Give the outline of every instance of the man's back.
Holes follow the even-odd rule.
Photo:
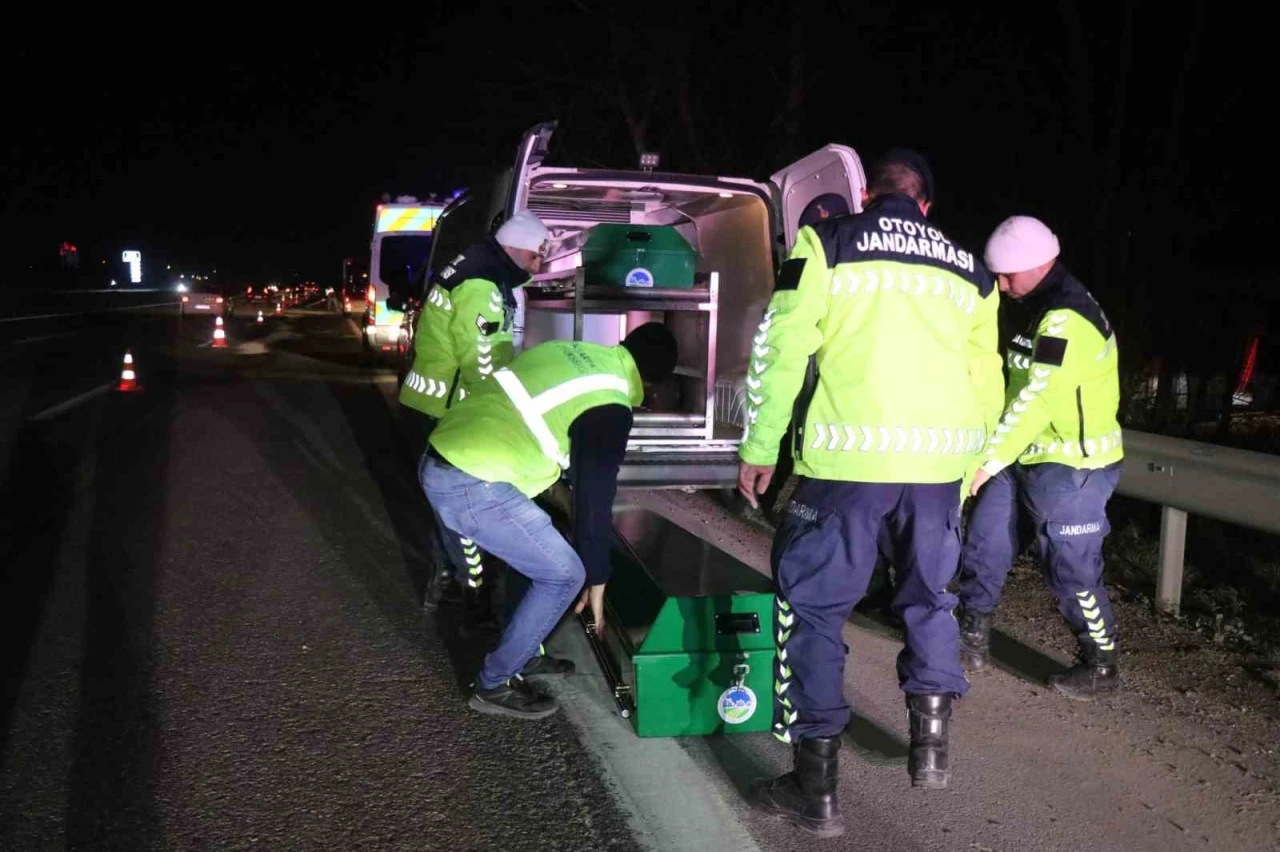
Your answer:
[[[551,341],[530,348],[448,411],[432,435],[431,442],[448,461],[481,480],[509,482],[531,497],[550,486],[568,464],[568,431],[577,416],[591,407],[613,403],[631,408],[643,400],[643,385],[631,355],[621,346],[612,347],[583,342]]]
[[[798,422],[804,426],[796,442],[796,471],[804,476],[841,481],[942,483],[962,479],[974,454],[981,450],[1003,400],[997,325],[998,296],[992,278],[975,256],[950,242],[908,197],[894,194],[878,198],[861,214],[827,220],[801,231],[797,248],[781,273],[777,292],[757,337],[747,389],[756,419],[748,430],[744,459],[758,448],[763,459],[773,455],[786,422],[777,422],[778,406],[770,406],[771,422],[762,422],[757,413],[771,394],[793,395],[800,384],[795,353],[815,354],[819,380],[810,400],[800,399]],[[769,357],[776,346],[785,353],[778,360]]]

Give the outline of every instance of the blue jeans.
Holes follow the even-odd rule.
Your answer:
[[[530,585],[505,628],[497,648],[487,655],[477,681],[478,688],[491,689],[501,685],[520,670],[534,655],[583,586],[586,572],[575,550],[554,527],[549,516],[530,499],[509,483],[486,483],[428,454],[423,457],[419,473],[423,490],[445,527],[470,539],[529,580]]]

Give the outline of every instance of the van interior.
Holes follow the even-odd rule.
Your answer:
[[[662,321],[672,330],[680,347],[676,375],[665,386],[654,388],[637,416],[636,439],[683,438],[692,442],[740,438],[740,399],[756,327],[772,293],[775,259],[769,206],[759,187],[744,182],[712,181],[701,184],[664,181],[665,175],[643,183],[634,173],[621,180],[579,173],[539,174],[529,187],[528,206],[552,230],[553,238],[545,268],[523,292],[524,349],[548,339],[574,339],[573,293],[581,270],[587,308],[582,319],[582,339],[608,345],[616,344],[632,329],[648,321]],[[697,259],[693,280],[672,288],[656,276],[646,287],[625,286],[621,280],[600,281],[588,275],[592,231],[601,225],[670,227],[686,241]],[[713,272],[718,290],[715,312],[697,307],[710,301]],[[628,258],[619,258],[624,270]]]

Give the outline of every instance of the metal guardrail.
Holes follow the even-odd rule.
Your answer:
[[[1280,456],[1235,449],[1137,431],[1124,430],[1125,469],[1116,491],[1120,494],[1162,506],[1156,607],[1176,616],[1181,602],[1187,521],[1188,514],[1195,514],[1268,532],[1280,534]]]

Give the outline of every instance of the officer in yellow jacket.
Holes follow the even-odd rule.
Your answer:
[[[512,216],[494,234],[457,255],[430,280],[414,339],[414,361],[402,384],[398,400],[414,413],[408,415],[420,424],[422,448],[445,412],[514,358],[513,332],[517,305],[515,292],[540,270],[551,237],[547,227],[527,209]],[[432,576],[426,593],[429,606],[460,596],[454,580],[467,591],[472,623],[497,630],[485,603],[477,601],[482,583],[481,555],[474,541],[459,538],[444,530],[436,519]]]
[[[898,575],[893,609],[904,620],[905,647],[898,661],[899,682],[906,695],[911,743],[908,766],[913,786],[945,788],[949,777],[947,728],[953,698],[968,691],[959,663],[958,627],[951,613],[956,599],[945,591],[958,562],[961,483],[976,465],[1002,406],[1003,378],[998,347],[998,293],[984,265],[927,220],[933,197],[933,174],[920,154],[898,149],[869,168],[864,211],[801,228],[755,337],[748,377],[747,433],[740,450],[739,488],[750,501],[768,488],[778,456],[779,440],[795,410],[794,470],[801,476],[775,537],[772,558],[776,592],[775,735],[795,749],[795,771],[755,787],[753,804],[823,837],[844,831],[837,796],[837,751],[852,714],[844,693],[844,623],[865,592],[878,560],[880,534],[886,529]],[[817,382],[802,390],[810,357],[815,356]]]
[[[962,662],[969,671],[981,670],[988,661],[990,631],[1001,592],[1019,546],[1019,514],[1035,532],[1037,549],[1061,612],[1078,639],[1078,662],[1066,672],[1049,677],[1052,688],[1074,699],[1089,700],[1118,688],[1116,621],[1103,580],[1103,541],[1110,529],[1105,509],[1123,471],[1122,433],[1117,417],[1119,401],[1118,353],[1115,333],[1097,301],[1059,260],[1059,240],[1042,221],[1017,215],[1000,224],[986,243],[985,262],[997,275],[1000,288],[1023,313],[1008,348],[1009,381],[1006,408],[971,487],[977,501],[967,531],[960,576]]]

